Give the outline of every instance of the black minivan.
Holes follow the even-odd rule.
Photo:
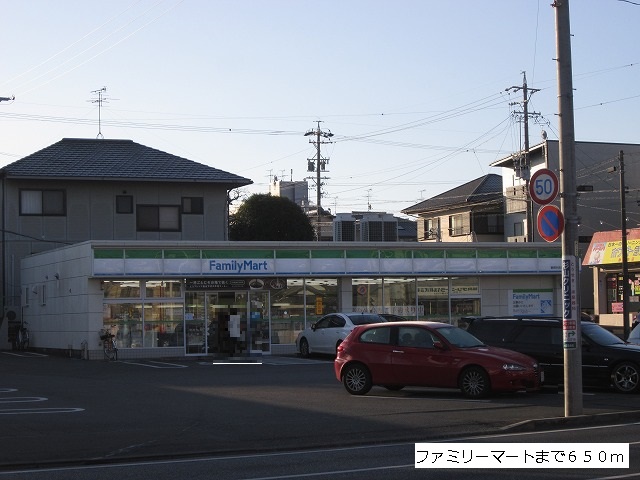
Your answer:
[[[537,360],[543,368],[545,377],[544,383],[548,385],[562,384],[564,375],[564,359],[562,319],[545,317],[467,317],[460,320],[459,325],[487,345],[497,346],[527,354]],[[612,387],[622,393],[638,392],[640,388],[640,345],[629,344],[596,323],[589,321],[581,321],[582,341],[581,340],[583,386]]]

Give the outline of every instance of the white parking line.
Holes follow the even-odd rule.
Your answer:
[[[35,408],[33,409],[0,409],[0,415],[9,415],[32,414],[42,414],[65,413],[75,413],[80,412],[85,410],[81,408]]]
[[[22,403],[37,402],[46,401],[49,399],[45,397],[8,397],[6,398],[0,398],[0,404],[11,403]]]
[[[36,414],[74,413],[84,411],[83,408],[71,407],[43,408],[4,408],[0,409],[0,415],[13,415]],[[44,402],[50,400],[46,397],[29,397],[7,396],[5,397],[0,397],[0,405],[16,403],[25,403]],[[9,388],[0,388],[0,393],[13,393],[18,391],[17,389]]]
[[[48,355],[35,352],[21,351],[20,352],[16,351],[3,351],[2,353],[6,355],[8,355],[20,357],[47,357]]]
[[[131,361],[123,361],[120,363],[125,363],[129,365],[136,365],[151,368],[164,369],[183,368],[187,368],[187,365],[176,364],[172,363],[153,361],[149,360],[148,363],[144,363]]]

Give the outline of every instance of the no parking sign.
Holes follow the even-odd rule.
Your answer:
[[[558,207],[554,205],[546,205],[539,209],[537,220],[538,231],[541,237],[548,242],[553,242],[562,234],[564,227],[564,216]]]

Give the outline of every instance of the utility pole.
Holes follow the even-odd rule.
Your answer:
[[[619,163],[620,187],[621,228],[622,282],[623,325],[624,339],[628,338],[630,332],[629,311],[629,280],[628,259],[627,242],[628,238],[627,231],[626,204],[626,188],[624,174],[624,152],[621,150],[618,157]],[[613,166],[606,171],[610,172],[615,172],[617,167]]]
[[[5,236],[6,230],[6,225],[4,199],[3,200],[3,205],[1,218],[2,236],[2,245],[1,250],[2,260],[1,258],[2,266],[2,296],[0,306],[0,326],[2,325],[5,314],[4,310],[7,302],[7,282],[5,266],[6,262],[6,240]],[[0,101],[11,101],[15,100],[15,95],[10,97],[0,97]],[[5,189],[3,183],[3,191]]]
[[[522,107],[523,105],[523,112],[513,112],[522,116],[524,127],[524,152],[516,169],[519,173],[519,176],[525,180],[526,221],[526,237],[528,242],[533,241],[533,226],[532,201],[529,195],[529,181],[531,176],[529,158],[529,130],[528,125],[529,116],[538,116],[539,112],[528,112],[528,105],[531,95],[541,89],[528,88],[526,76],[526,72],[523,71],[523,85],[509,87],[504,91],[515,91],[522,90],[523,94]],[[517,102],[510,104],[515,106]]]
[[[559,154],[561,210],[565,219],[565,226],[562,236],[562,289],[564,372],[564,392],[565,416],[575,416],[583,414],[582,383],[582,361],[579,286],[577,261],[578,257],[578,230],[574,119],[569,4],[569,0],[555,0],[552,5],[555,9],[556,31],[556,51],[559,115]]]
[[[322,131],[319,124],[323,121],[317,120],[317,129],[308,131],[303,135],[310,136],[309,143],[315,144],[316,150],[316,158],[307,159],[308,165],[308,172],[313,172],[315,169],[316,175],[317,199],[317,239],[320,240],[321,236],[320,226],[321,210],[321,200],[322,192],[321,188],[322,184],[321,179],[321,172],[325,171],[328,163],[330,159],[321,157],[321,144],[333,143],[328,140],[321,140],[324,139],[329,139],[334,135],[329,131]]]

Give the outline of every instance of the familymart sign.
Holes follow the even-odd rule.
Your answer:
[[[560,273],[561,259],[561,249],[465,248],[395,248],[382,249],[342,248],[328,249],[324,247],[301,249],[203,249],[149,248],[136,247],[126,248],[105,248],[93,247],[93,276],[104,277],[114,276],[213,277],[256,277],[305,275],[413,275],[535,273]]]

